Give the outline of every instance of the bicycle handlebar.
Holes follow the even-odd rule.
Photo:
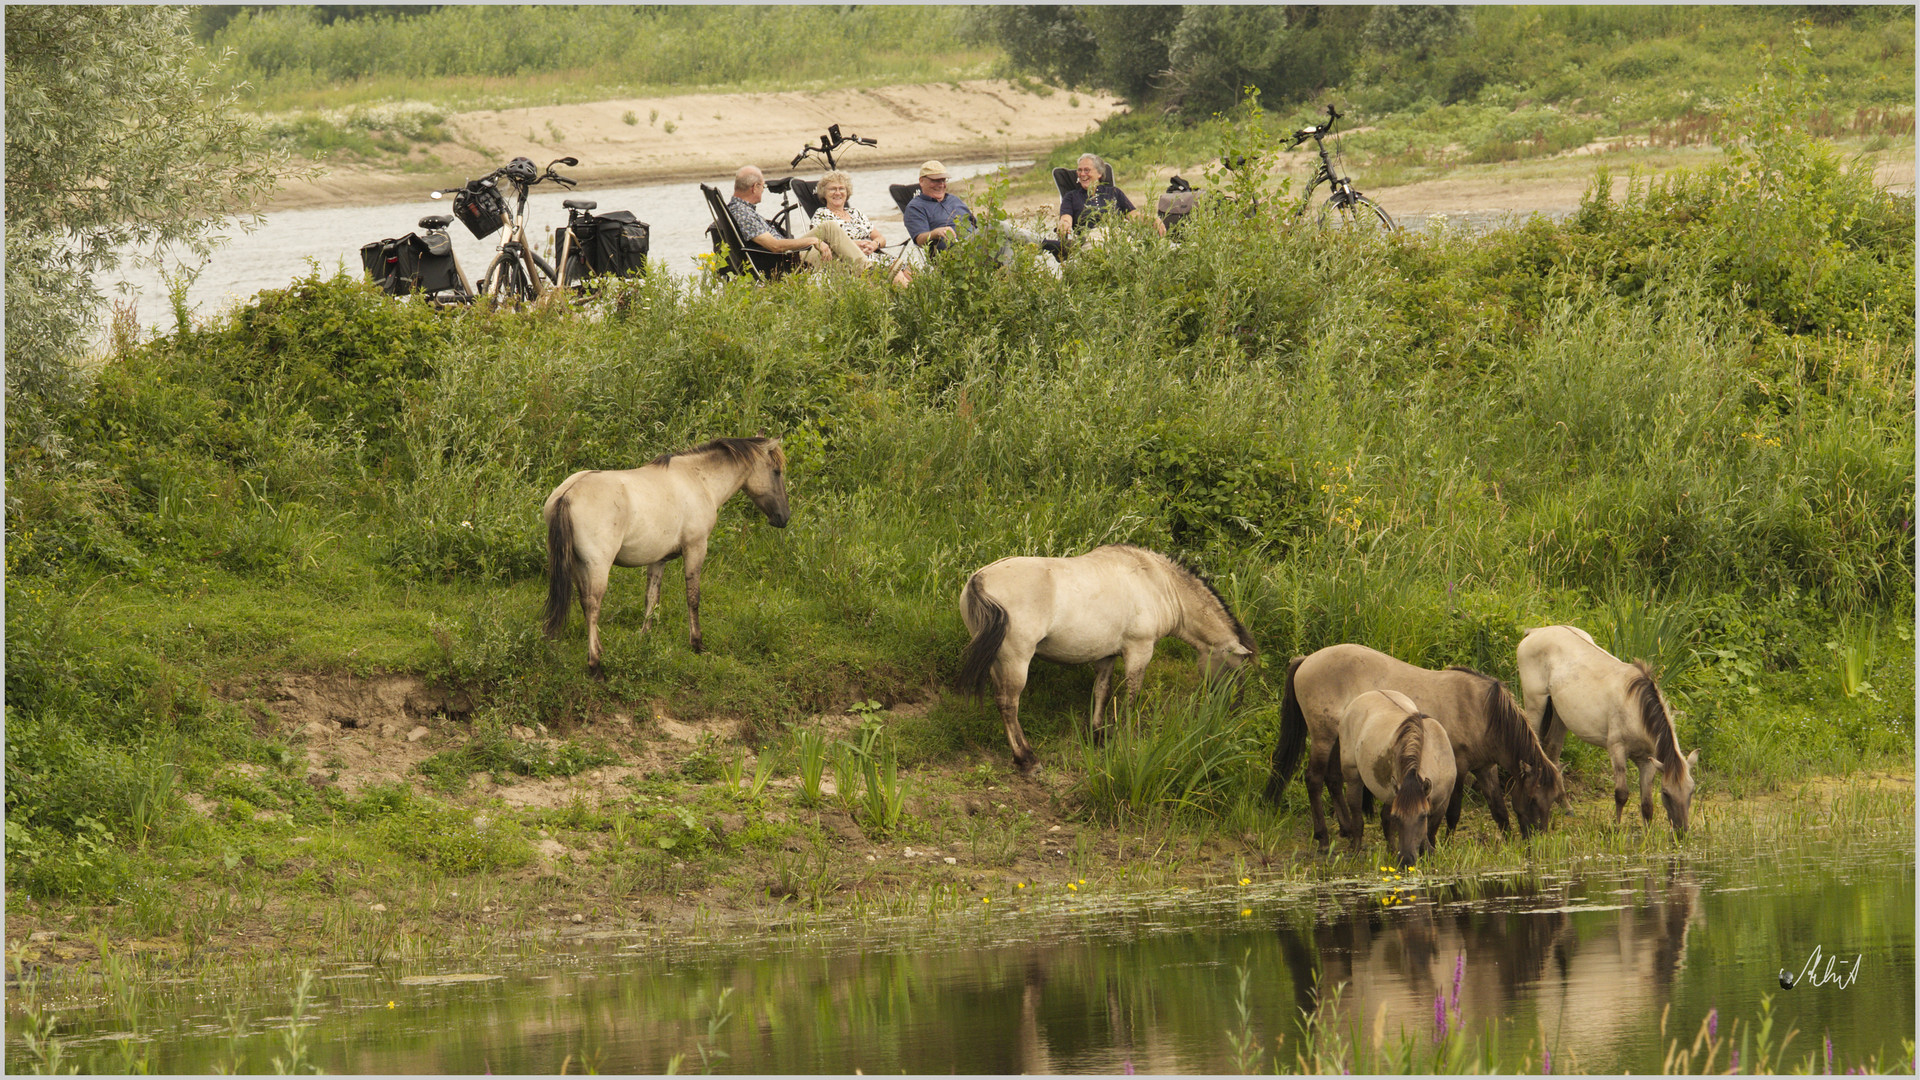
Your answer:
[[[877,146],[877,140],[852,134],[843,134],[835,123],[822,135],[818,146],[808,145],[790,161],[790,167],[797,167],[810,156],[819,155],[827,157],[830,165],[832,152],[849,143],[867,146]]]

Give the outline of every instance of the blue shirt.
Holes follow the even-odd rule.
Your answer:
[[[920,235],[941,227],[953,226],[957,233],[962,231],[961,221],[969,228],[975,223],[972,213],[958,194],[949,192],[943,200],[936,201],[921,193],[915,195],[903,210],[903,220],[909,236],[917,242]]]

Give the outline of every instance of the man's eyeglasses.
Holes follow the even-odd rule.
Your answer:
[[[947,184],[946,178],[923,178],[923,183],[934,186],[943,186]]]

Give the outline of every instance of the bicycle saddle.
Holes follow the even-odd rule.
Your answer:
[[[419,220],[418,227],[428,230],[446,229],[451,223],[453,219],[450,215],[428,215]]]
[[[565,209],[590,211],[596,208],[597,204],[596,201],[590,200],[569,199],[562,202]]]
[[[783,194],[789,190],[793,177],[789,176],[774,180],[765,180],[766,188],[770,193]]]

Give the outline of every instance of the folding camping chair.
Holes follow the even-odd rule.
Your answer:
[[[714,253],[720,256],[724,263],[714,272],[721,278],[737,275],[746,275],[762,281],[776,278],[803,265],[798,252],[772,252],[744,240],[717,188],[703,183],[700,187],[714,220],[707,228]]]

